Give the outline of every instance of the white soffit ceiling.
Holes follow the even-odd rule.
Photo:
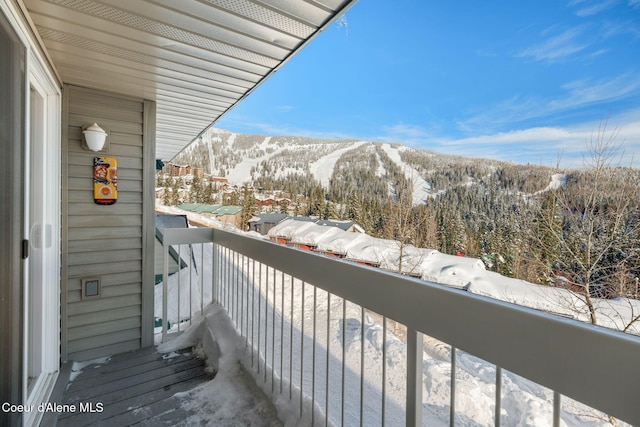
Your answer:
[[[104,90],[157,101],[157,132],[156,157],[169,160],[236,103],[322,29],[357,0],[50,0],[23,0],[58,72],[65,83]]]

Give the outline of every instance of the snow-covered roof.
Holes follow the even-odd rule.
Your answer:
[[[320,241],[325,240],[330,240],[341,235],[345,232],[340,228],[324,226],[323,225],[313,224],[313,227],[307,227],[296,230],[292,235],[291,240],[292,243],[305,244],[305,245],[314,246]]]
[[[352,227],[355,223],[353,221],[327,220],[319,220],[315,223],[321,226],[330,226],[339,228],[345,231]]]
[[[444,254],[438,251],[433,250],[425,254],[420,264],[421,278],[424,280],[439,283],[458,288],[467,288],[472,280],[479,276],[487,272],[484,264],[480,259]]]
[[[365,235],[367,238],[354,241],[353,244],[349,245],[346,251],[346,258],[358,261],[363,261],[379,265],[383,260],[396,257],[399,252],[399,244],[397,241],[377,238]]]
[[[365,234],[347,232],[343,231],[341,234],[331,239],[323,239],[317,242],[317,247],[315,248],[319,251],[346,254],[350,246],[364,240],[371,239],[372,237]]]
[[[293,219],[288,219],[281,222],[269,230],[267,235],[270,237],[279,237],[289,239],[293,236],[293,234],[302,230],[310,228],[316,225],[312,222],[295,220]]]
[[[262,224],[267,223],[272,224],[276,224],[288,217],[288,214],[278,213],[263,213],[254,217],[249,220],[250,223]]]

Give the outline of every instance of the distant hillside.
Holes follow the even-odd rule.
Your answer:
[[[201,139],[188,147],[174,159],[175,163],[186,164],[203,169],[205,173],[226,178],[233,184],[249,184],[269,189],[283,189],[303,193],[318,185],[336,199],[344,199],[343,195],[351,195],[363,192],[397,197],[399,181],[409,183],[412,188],[412,201],[415,206],[455,186],[476,184],[500,170],[500,179],[504,188],[518,192],[531,193],[545,189],[549,185],[554,169],[538,166],[522,166],[502,161],[446,155],[393,143],[383,143],[353,140],[334,140],[289,136],[270,137],[261,135],[238,134],[214,128],[207,131]]]

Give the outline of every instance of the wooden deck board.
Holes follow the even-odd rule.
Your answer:
[[[166,383],[171,381],[168,377],[174,375],[181,375],[181,373],[195,367],[199,367],[204,369],[204,362],[197,359],[188,359],[182,358],[168,365],[162,360],[147,364],[133,367],[108,373],[99,377],[95,377],[90,381],[84,382],[82,389],[69,388],[69,392],[75,397],[62,403],[73,403],[94,398],[100,396],[104,397],[108,396],[113,392],[117,393],[125,388],[143,387],[150,382],[159,381]]]
[[[90,425],[95,426],[124,426],[134,424],[170,412],[179,417],[181,412],[179,399],[173,397],[175,393],[188,390],[213,378],[205,372],[205,364],[192,353],[186,353],[169,357],[164,357],[152,348],[133,352],[124,353],[113,357],[105,364],[87,366],[68,386],[62,398],[62,404],[74,405],[77,412],[64,412],[58,415],[57,426],[73,427]],[[102,410],[98,412],[79,412],[80,404],[85,405],[91,401],[93,408],[98,409],[95,404],[102,403]]]

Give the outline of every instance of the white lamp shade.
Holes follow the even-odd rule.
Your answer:
[[[106,139],[107,133],[95,123],[83,131],[85,139],[87,145],[90,150],[95,151],[99,151],[103,149]]]

